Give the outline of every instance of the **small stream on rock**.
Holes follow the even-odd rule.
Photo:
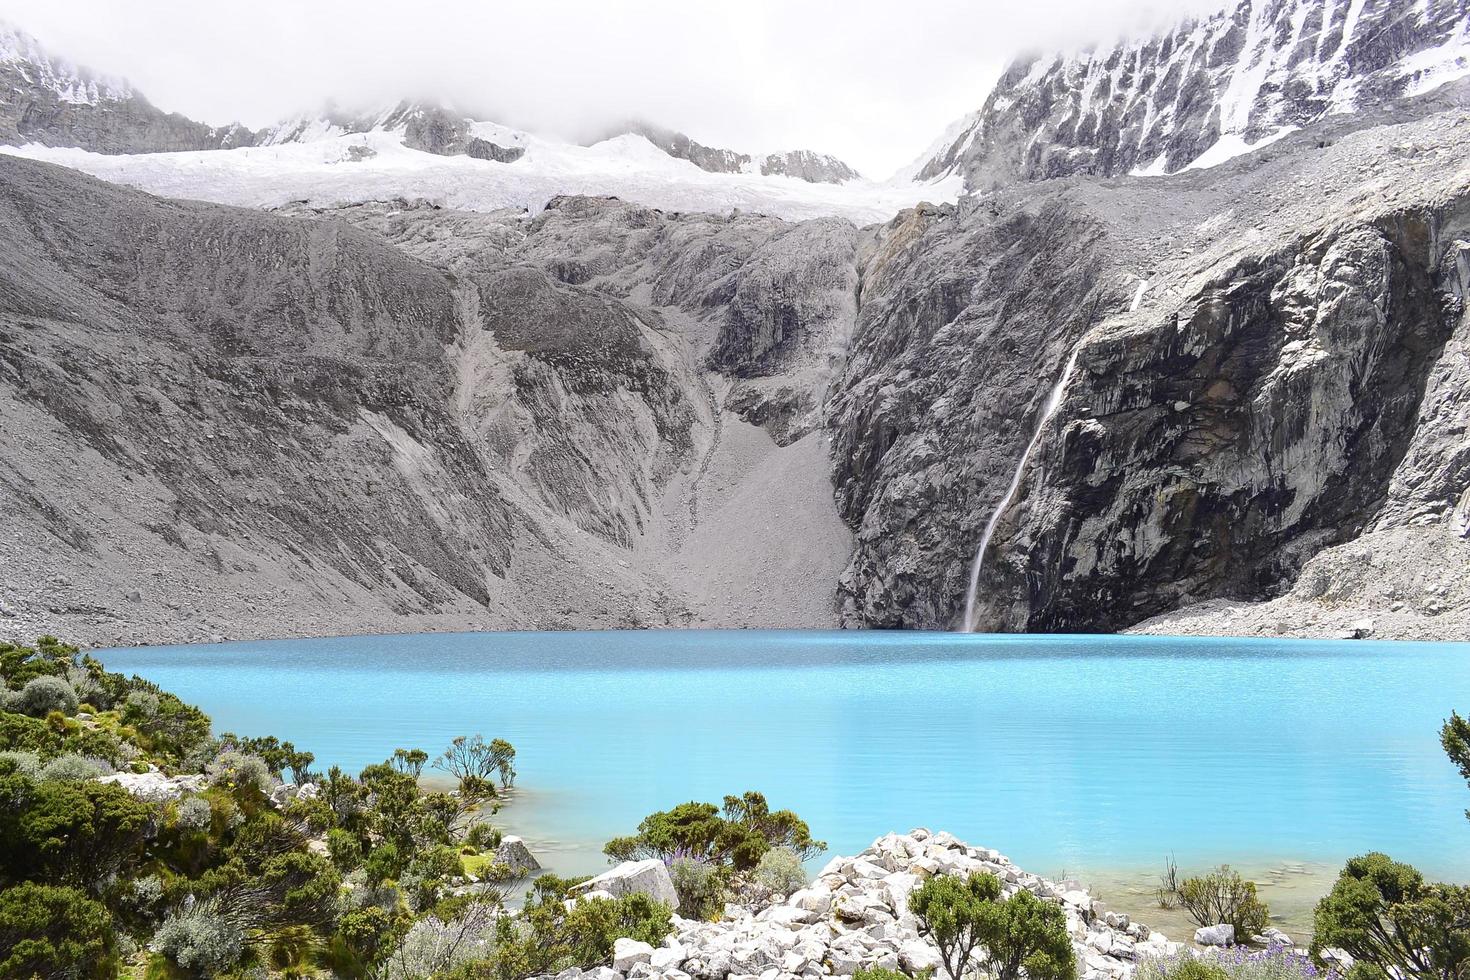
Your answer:
[[[1060,406],[1073,373],[1086,336],[1074,346],[1058,380],[1048,395],[1031,437],[1016,467],[1006,491],[996,506],[983,531],[972,562],[960,632],[973,633],[976,628],[975,614],[980,577],[989,544],[999,524],[1018,492],[1029,460],[1041,440],[1046,426]]]

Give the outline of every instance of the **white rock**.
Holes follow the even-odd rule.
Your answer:
[[[614,970],[625,973],[632,969],[635,965],[650,963],[654,952],[653,947],[647,943],[621,937],[615,940],[612,953],[612,965]]]
[[[541,867],[529,850],[522,838],[515,836],[504,836],[494,855],[494,862],[508,866],[513,876],[519,878]]]
[[[899,946],[899,960],[904,971],[913,975],[925,970],[938,970],[941,960],[937,949],[928,943],[918,939],[909,939]]]
[[[783,926],[794,930],[816,921],[817,914],[800,907],[782,905],[773,907],[760,913],[757,919],[774,925]]]
[[[117,784],[133,795],[149,802],[166,802],[180,799],[187,794],[200,792],[205,786],[207,779],[204,775],[192,775],[169,777],[156,769],[145,773],[119,772],[100,777],[98,782]]]
[[[623,897],[630,894],[641,893],[667,905],[674,910],[678,910],[678,898],[667,869],[663,862],[657,859],[625,862],[575,887],[573,892],[581,893],[599,890],[607,892],[616,897]]]
[[[1223,947],[1233,945],[1235,940],[1234,926],[1229,924],[1217,924],[1211,926],[1203,927],[1196,930],[1194,937],[1196,943],[1202,945]]]
[[[683,964],[687,957],[686,948],[675,940],[666,940],[666,945],[653,951],[649,961],[650,965],[656,970],[663,972]]]
[[[806,888],[793,893],[787,901],[788,905],[796,907],[819,916],[825,915],[831,910],[832,902],[832,892],[819,888]]]

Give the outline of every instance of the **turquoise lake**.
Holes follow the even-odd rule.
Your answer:
[[[278,735],[316,753],[318,769],[335,763],[353,771],[403,746],[438,752],[458,733],[508,738],[518,748],[518,795],[500,821],[531,839],[558,872],[596,871],[600,842],[633,829],[644,814],[684,801],[759,788],[775,806],[796,809],[835,853],[853,853],[884,832],[926,825],[1005,852],[1023,866],[1050,875],[1158,868],[1171,852],[1185,869],[1217,864],[1337,867],[1349,855],[1376,848],[1443,878],[1470,879],[1470,792],[1438,746],[1438,727],[1453,709],[1470,712],[1470,645],[1084,636],[1000,636],[869,632],[638,632],[438,634],[278,641],[114,650],[99,654],[110,668],[146,676],[207,710],[219,730]]]

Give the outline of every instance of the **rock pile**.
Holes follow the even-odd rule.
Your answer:
[[[919,934],[917,921],[908,910],[908,896],[926,877],[984,872],[998,876],[1008,897],[1023,888],[1064,908],[1083,980],[1125,980],[1141,958],[1176,954],[1183,946],[1123,915],[1106,910],[1081,889],[1073,890],[1019,869],[998,852],[969,846],[949,835],[917,829],[905,835],[889,834],[855,857],[834,857],[810,886],[763,907],[727,907],[725,918],[713,923],[675,917],[675,929],[660,949],[622,939],[614,952],[613,969],[598,968],[596,980],[727,980],[808,980],[828,976],[848,976],[863,968],[882,967],[912,973],[940,965],[937,947]],[[557,980],[573,980],[578,971],[569,971]],[[616,868],[608,874],[626,881]]]

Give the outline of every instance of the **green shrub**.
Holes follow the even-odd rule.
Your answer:
[[[722,913],[727,894],[726,877],[723,871],[715,865],[686,857],[679,857],[669,864],[669,874],[677,895],[681,914],[692,919],[713,919]]]
[[[176,826],[183,832],[190,833],[207,832],[212,825],[213,809],[208,800],[201,796],[191,796],[181,801],[177,807]]]
[[[0,891],[0,977],[18,977],[112,978],[117,976],[116,942],[108,913],[102,905],[75,889],[24,882]]]
[[[1315,909],[1313,951],[1318,957],[1325,948],[1342,948],[1356,959],[1407,980],[1454,980],[1470,974],[1470,887],[1428,883],[1416,869],[1377,852],[1350,859],[1330,892]]]
[[[220,753],[206,769],[214,784],[235,787],[252,787],[268,795],[274,788],[277,782],[263,759],[235,751],[226,751]]]
[[[1231,980],[1231,974],[1214,959],[1200,957],[1187,952],[1179,956],[1166,959],[1147,959],[1140,963],[1135,973],[1135,980]]]
[[[605,854],[617,861],[656,857],[668,861],[683,856],[746,873],[754,869],[768,849],[786,847],[806,861],[826,848],[825,843],[812,839],[808,825],[790,810],[771,811],[764,795],[750,791],[741,796],[725,796],[723,812],[713,804],[691,802],[649,815],[640,824],[636,835],[613,839],[604,846]]]
[[[976,873],[965,879],[953,876],[930,878],[910,895],[910,909],[919,921],[920,932],[933,940],[940,951],[942,963],[952,980],[959,980],[974,967],[981,967],[1000,980],[1018,980],[1023,974],[1030,980],[1076,980],[1076,962],[1063,910],[1022,888],[1003,902],[1001,881],[993,875]]]
[[[914,980],[906,974],[896,970],[875,967],[866,969],[859,969],[852,974],[852,980]]]
[[[45,717],[55,710],[66,716],[75,715],[79,703],[76,691],[61,677],[47,675],[30,679],[19,692],[10,696],[5,705],[8,710],[34,717]]]
[[[477,821],[468,828],[463,839],[464,843],[479,850],[493,850],[499,847],[502,839],[502,833],[490,824],[483,821]]]
[[[0,771],[14,772],[33,780],[38,779],[41,768],[40,758],[36,752],[30,751],[12,751],[0,751]]]
[[[364,866],[368,882],[373,883],[396,879],[403,871],[398,849],[394,844],[388,843],[373,849],[367,856]]]
[[[67,782],[78,783],[96,779],[109,773],[109,768],[95,760],[75,754],[65,754],[57,757],[43,767],[38,775],[40,780],[51,782]]]
[[[1225,864],[1206,875],[1187,879],[1179,886],[1178,901],[1199,926],[1227,924],[1233,925],[1238,942],[1245,942],[1265,929],[1269,922],[1269,912],[1265,903],[1259,900],[1254,882],[1243,880],[1240,874]]]
[[[761,858],[752,875],[753,880],[760,888],[773,895],[787,896],[807,885],[808,879],[800,857],[788,847],[777,847],[767,851]]]
[[[151,948],[191,975],[210,976],[227,971],[238,963],[244,954],[244,932],[224,911],[217,900],[206,899],[194,902],[190,908],[168,916],[154,935]]]
[[[333,828],[326,834],[326,842],[332,862],[341,872],[347,873],[355,870],[363,864],[363,851],[359,840],[353,833],[341,828]]]

